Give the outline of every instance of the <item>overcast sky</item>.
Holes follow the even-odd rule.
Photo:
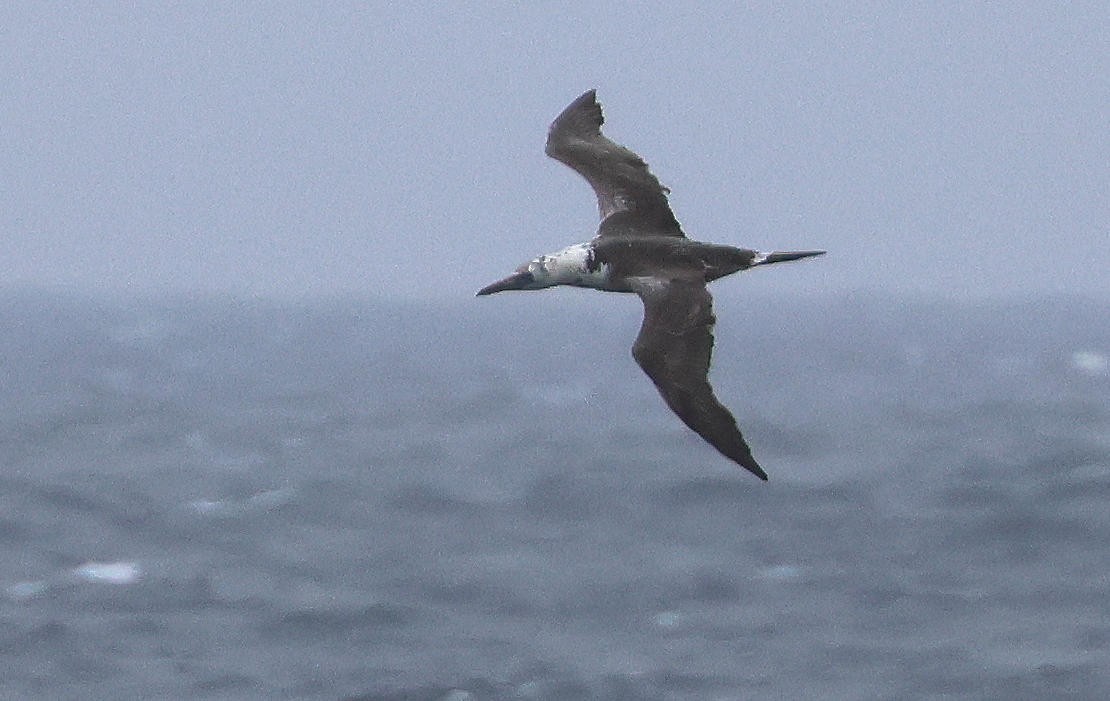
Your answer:
[[[674,211],[691,237],[763,249],[826,248],[826,258],[751,273],[742,284],[757,292],[821,294],[876,289],[964,298],[1056,291],[1110,298],[1110,6],[1103,2],[929,3],[596,3],[77,3],[74,7],[30,2],[0,8],[0,284],[62,286],[79,290],[179,290],[256,295],[349,295],[431,299],[467,295],[535,255],[591,238],[597,225],[593,193],[572,171],[542,155],[548,123],[585,89],[598,88],[608,135],[640,153],[671,191]]]

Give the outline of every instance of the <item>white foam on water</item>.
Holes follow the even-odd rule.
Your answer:
[[[217,500],[211,500],[199,499],[188,502],[188,507],[197,513],[206,515],[217,514],[225,510],[227,506],[225,502]]]
[[[782,564],[764,568],[759,571],[760,576],[770,580],[783,581],[796,580],[800,578],[802,574],[801,568],[793,565]]]
[[[197,514],[205,516],[224,517],[237,516],[249,513],[267,511],[291,502],[295,496],[295,491],[286,487],[258,492],[242,500],[218,500],[198,499],[187,502],[186,506]]]
[[[74,569],[73,575],[82,580],[92,582],[114,584],[128,584],[137,580],[141,575],[141,569],[137,562],[129,561],[109,562],[111,563],[88,562]]]
[[[1110,359],[1104,354],[1090,350],[1079,350],[1071,353],[1071,363],[1074,368],[1086,374],[1093,376],[1105,376],[1110,374]]]
[[[279,488],[259,492],[247,498],[244,502],[244,506],[250,509],[267,510],[281,506],[292,501],[295,495],[294,490],[287,488]]]
[[[49,589],[49,583],[40,580],[38,581],[29,581],[16,583],[8,586],[5,590],[9,597],[13,599],[20,600],[29,599],[44,593]]]

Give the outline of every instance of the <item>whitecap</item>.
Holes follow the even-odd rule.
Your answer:
[[[35,597],[46,592],[50,588],[47,582],[39,580],[40,581],[28,581],[16,583],[8,586],[5,590],[9,597],[17,600],[21,600]]]
[[[244,502],[244,506],[251,509],[268,510],[279,507],[291,502],[295,495],[293,490],[289,488],[277,488],[279,489],[266,490],[255,494],[247,498]]]
[[[1071,363],[1074,368],[1086,374],[1093,376],[1105,376],[1110,374],[1110,359],[1104,354],[1090,350],[1079,350],[1071,353]]]
[[[781,581],[795,580],[801,577],[802,571],[800,567],[792,565],[782,564],[763,568],[759,572],[760,576],[767,579]]]
[[[207,515],[216,514],[222,511],[226,508],[226,502],[201,499],[188,502],[188,507],[197,513]]]
[[[137,580],[141,574],[141,569],[137,562],[127,561],[105,563],[97,562],[88,562],[74,569],[73,574],[79,579],[91,582],[114,584],[128,584]]]
[[[263,512],[278,508],[293,501],[295,494],[294,490],[286,487],[258,492],[242,500],[220,500],[198,499],[187,502],[187,507],[192,511],[200,515],[216,517],[232,517],[257,512]]]

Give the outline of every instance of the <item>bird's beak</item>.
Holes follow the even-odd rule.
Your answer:
[[[499,281],[493,283],[483,288],[477,292],[477,296],[482,296],[509,290],[522,290],[534,281],[534,277],[532,273],[527,271],[522,272],[517,272]]]

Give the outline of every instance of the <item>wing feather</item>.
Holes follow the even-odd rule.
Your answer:
[[[684,236],[671,210],[666,196],[668,191],[650,171],[643,159],[631,150],[617,144],[601,134],[600,128],[604,121],[601,106],[596,102],[596,90],[589,90],[571,103],[555,120],[550,127],[545,150],[546,154],[570,167],[587,180],[596,193],[602,223],[598,235],[615,235],[632,231],[639,234]]]
[[[702,280],[682,278],[667,280],[638,278],[632,282],[633,290],[643,299],[645,318],[632,350],[636,361],[651,379],[668,405],[683,422],[724,455],[765,481],[768,476],[755,460],[732,415],[717,399],[707,379],[714,341],[712,331],[715,320],[712,309],[712,299]]]

